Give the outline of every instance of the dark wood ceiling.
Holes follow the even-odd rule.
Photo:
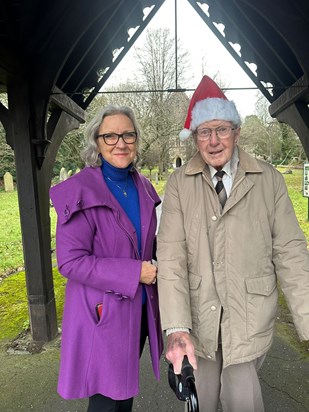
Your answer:
[[[86,108],[165,0],[113,0],[109,1],[95,0],[88,2],[84,0],[55,0],[48,2],[41,0],[0,0],[0,90],[4,90],[11,75],[30,77],[33,83],[39,83],[42,76],[69,96],[83,108]],[[188,0],[193,7],[264,94],[270,102],[274,102],[281,94],[309,71],[309,57],[307,41],[309,30],[309,0],[292,1],[288,0],[273,1],[263,0],[212,0],[198,2],[193,0]],[[225,25],[224,36],[218,31],[214,23],[221,23]],[[256,75],[248,68],[246,62],[256,64]],[[241,47],[240,56],[231,45],[238,43]],[[137,28],[134,35],[129,38],[128,29]],[[113,52],[120,49],[121,52],[115,60]],[[144,10],[151,12],[145,17]]]
[[[5,91],[10,79],[18,77],[30,80],[34,88],[37,84],[47,89],[56,86],[82,107],[86,108],[160,7],[165,0],[113,0],[109,1],[95,0],[88,1],[82,0],[54,0],[50,1],[38,0],[0,0],[0,90]],[[114,53],[122,50],[116,59]],[[132,36],[131,29],[136,29]]]
[[[198,1],[188,0],[215,34],[255,83],[270,102],[274,101],[288,88],[309,71],[309,55],[307,41],[309,33],[309,0],[292,1],[286,0],[273,1],[263,0],[256,1],[244,0],[209,0],[201,3],[209,6],[208,10],[200,7]],[[225,27],[223,36],[215,25],[222,22]],[[256,74],[251,71],[246,62],[256,66]],[[241,46],[239,55],[232,46],[236,44]]]

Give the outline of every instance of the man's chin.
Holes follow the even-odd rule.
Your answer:
[[[213,156],[209,157],[209,158],[207,162],[208,164],[209,165],[215,168],[222,168],[226,162],[224,161],[226,160],[221,157],[223,156]]]

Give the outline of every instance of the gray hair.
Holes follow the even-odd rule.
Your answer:
[[[97,143],[97,137],[99,133],[99,129],[105,117],[120,114],[126,115],[132,122],[136,133],[137,133],[137,145],[140,137],[140,131],[134,112],[130,107],[126,106],[107,105],[99,109],[99,110],[92,120],[89,123],[85,131],[85,147],[81,153],[81,157],[84,161],[87,166],[95,167],[96,166],[101,166],[102,162],[100,158]]]

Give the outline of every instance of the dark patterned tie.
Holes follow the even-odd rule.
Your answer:
[[[222,207],[223,208],[227,199],[227,194],[222,180],[223,176],[226,173],[222,170],[216,172],[215,175],[218,181],[215,188],[216,192],[218,195],[220,203]]]

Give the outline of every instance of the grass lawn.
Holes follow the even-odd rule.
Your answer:
[[[17,193],[6,193],[0,190],[0,304],[1,313],[0,320],[0,339],[13,339],[19,332],[29,327],[29,322],[26,291],[25,274],[23,271],[23,259]],[[302,196],[302,170],[293,170],[293,174],[284,174],[288,189],[299,223],[309,241],[308,204],[308,199]],[[279,315],[280,321],[277,326],[277,332],[302,352],[305,357],[309,358],[309,350],[308,343],[299,344],[294,328],[291,322],[291,317],[285,303],[283,295],[281,295],[279,300],[280,304]],[[54,285],[59,323],[61,323],[64,297],[64,290],[65,280],[54,267],[53,272]],[[51,225],[52,247],[54,249],[56,217],[54,209],[50,208]],[[165,181],[160,181],[156,186],[153,172],[153,183],[160,196],[164,193]],[[18,272],[18,273],[11,276],[7,275]]]

